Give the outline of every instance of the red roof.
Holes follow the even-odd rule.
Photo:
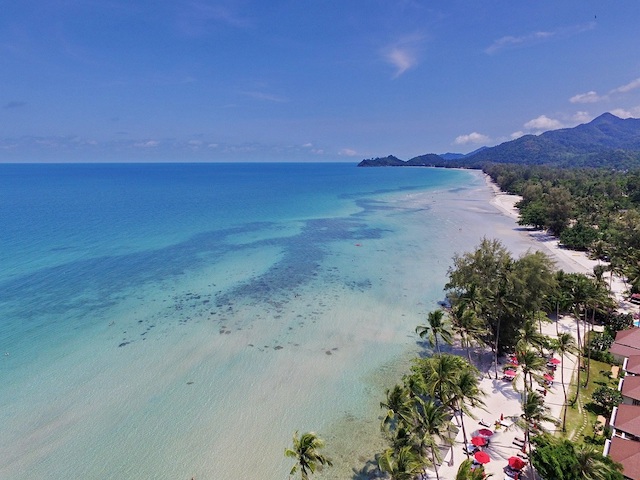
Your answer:
[[[628,357],[628,359],[626,367],[626,371],[633,374],[638,375],[640,375],[640,355],[632,355]]]
[[[635,400],[640,400],[640,376],[627,376],[623,379],[621,392],[624,397],[628,397]]]
[[[640,349],[640,328],[631,327],[627,329],[619,331],[616,334],[615,343],[618,343]]]
[[[611,440],[611,444],[609,454],[612,460],[623,465],[623,476],[632,480],[640,480],[640,442],[625,439],[618,437],[613,437]]]
[[[638,355],[640,355],[640,328],[631,328],[617,332],[615,340],[611,346],[610,351],[612,354],[627,357]]]
[[[618,430],[640,437],[640,406],[632,405],[620,404],[617,409],[616,415],[611,424]]]

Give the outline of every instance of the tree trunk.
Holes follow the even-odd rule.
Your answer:
[[[586,348],[587,346],[587,366],[586,375],[585,386],[588,385],[590,376],[591,342],[591,335],[593,331],[593,326],[595,319],[595,313],[596,311],[594,307],[592,314],[591,324],[589,327],[589,334],[587,337]]]
[[[500,318],[498,318],[498,320],[495,338],[494,343],[494,354],[495,376],[496,381],[498,378],[498,349],[499,343],[500,323]]]
[[[434,469],[436,475],[436,479],[439,480],[438,465],[437,466],[435,452],[433,444],[431,446],[432,458]]]
[[[580,321],[579,308],[575,313],[576,317],[577,335],[578,352],[577,353],[577,366],[578,368],[577,373],[577,377],[576,394],[572,404],[575,404],[577,401],[579,396],[580,384],[581,369],[582,345],[580,331]]]
[[[564,408],[562,426],[562,431],[566,433],[566,419],[568,406],[567,397],[566,386],[564,380],[564,352],[562,352],[561,371],[561,381],[563,389],[564,399]]]
[[[460,407],[459,411],[460,415],[460,419],[463,433],[464,444],[465,446],[464,450],[468,460],[470,456],[467,448],[468,442],[468,440],[465,426],[463,416],[464,415],[462,410]]]
[[[534,314],[534,318],[535,320],[535,315],[537,315],[539,323],[539,333],[541,334],[543,333],[542,328],[541,314],[540,316],[538,313],[538,311],[537,310]]]

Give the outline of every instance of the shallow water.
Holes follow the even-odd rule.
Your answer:
[[[483,236],[500,237],[517,253],[530,246],[514,232],[513,223],[487,203],[491,194],[478,172],[428,169],[359,169],[352,165],[330,165],[158,165],[0,166],[0,217],[6,223],[1,248],[0,346],[3,387],[0,391],[0,477],[16,479],[75,478],[244,478],[285,479],[292,463],[282,456],[294,430],[315,430],[326,439],[335,464],[322,478],[354,478],[379,449],[379,402],[418,347],[413,330],[440,299],[453,253],[471,250]]]

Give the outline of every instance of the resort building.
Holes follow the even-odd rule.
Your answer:
[[[626,479],[635,480],[640,480],[640,328],[631,328],[617,333],[616,338],[610,349],[615,359],[622,363],[622,369],[625,375],[620,379],[618,387],[623,397],[622,403],[613,409],[609,424],[612,429],[612,439],[606,441],[603,455],[609,455],[611,459],[623,466],[623,475]]]
[[[640,405],[640,376],[628,376],[621,379],[619,385],[619,390],[621,391],[623,399],[622,403],[628,405]]]
[[[628,375],[640,375],[640,355],[633,355],[626,358],[625,359],[622,366],[622,370]]]
[[[625,358],[640,355],[640,328],[631,328],[617,332],[616,337],[609,350],[610,352],[618,362],[622,363]]]
[[[612,439],[606,441],[604,455],[609,455],[612,460],[623,465],[623,475],[626,479],[633,480],[640,480],[640,442],[626,439],[619,437],[612,437]]]
[[[609,425],[612,429],[612,436],[616,436],[627,439],[636,441],[640,441],[640,405],[630,405],[622,404],[613,409]]]

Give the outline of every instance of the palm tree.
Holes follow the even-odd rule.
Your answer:
[[[554,424],[558,424],[557,420],[549,415],[549,409],[544,403],[543,397],[536,392],[526,392],[523,399],[521,419],[518,423],[523,429],[525,433],[525,443],[529,448],[529,455],[531,455],[531,446],[530,442],[531,430],[534,429],[541,432],[545,432],[542,422],[548,422]]]
[[[448,354],[437,354],[430,357],[416,360],[413,368],[415,372],[421,375],[424,383],[425,391],[430,397],[437,400],[446,405],[450,405],[453,394],[455,382],[455,376],[466,368],[469,368],[469,364],[463,358],[456,355]]]
[[[585,444],[581,444],[574,447],[578,468],[577,477],[587,480],[607,480],[612,479],[615,472],[620,472],[612,462],[608,463],[604,461],[604,457],[591,446]]]
[[[423,377],[424,392],[431,398],[438,401],[455,415],[459,414],[466,444],[467,439],[464,421],[464,413],[471,416],[467,405],[475,406],[483,404],[481,398],[484,394],[478,387],[478,371],[462,357],[450,354],[440,354],[424,359],[417,359],[413,369],[415,373]]]
[[[475,418],[471,413],[469,408],[467,407],[467,403],[473,407],[484,405],[484,401],[480,398],[486,394],[479,388],[479,383],[477,373],[471,369],[467,369],[460,372],[456,377],[454,383],[453,395],[451,401],[453,410],[459,413],[465,446],[468,442],[464,420],[465,412],[470,418]],[[469,457],[469,453],[466,451],[467,457]]]
[[[416,327],[416,332],[423,339],[426,337],[431,347],[435,345],[437,353],[440,353],[440,347],[438,337],[439,337],[450,346],[452,343],[452,335],[451,331],[446,324],[444,320],[444,312],[441,310],[436,310],[432,312],[429,312],[427,317],[428,325],[420,326]]]
[[[564,409],[562,425],[562,431],[566,432],[566,416],[568,407],[568,403],[566,387],[564,379],[564,362],[566,354],[578,354],[578,352],[574,337],[569,333],[561,333],[554,343],[555,350],[561,355],[561,380],[564,397]]]
[[[604,311],[608,308],[613,310],[616,306],[615,301],[611,298],[610,293],[603,282],[599,281],[597,277],[593,279],[592,286],[592,291],[586,305],[591,308],[592,312],[590,325],[588,334],[586,328],[586,323],[587,315],[585,311],[585,330],[584,328],[587,359],[586,379],[584,385],[588,385],[590,374],[591,344],[591,334],[593,330],[593,326],[595,321],[595,317],[596,311]],[[595,270],[597,266],[593,268]]]
[[[487,477],[485,477],[484,467],[480,467],[473,469],[472,466],[473,464],[471,460],[467,459],[461,463],[456,475],[455,480],[483,480]]]
[[[413,412],[411,400],[409,396],[409,391],[401,385],[395,385],[392,390],[387,389],[386,394],[387,397],[386,402],[380,402],[380,407],[388,410],[383,419],[381,427],[395,428],[398,424],[402,422],[410,424],[411,422]]]
[[[574,405],[578,398],[580,389],[580,379],[582,359],[582,349],[583,345],[580,328],[580,316],[582,311],[585,310],[585,306],[588,300],[591,289],[591,281],[587,276],[580,274],[570,274],[568,275],[571,279],[571,294],[573,309],[573,313],[576,321],[577,335],[577,344],[579,351],[578,358],[577,384],[576,391],[576,395],[573,401]]]
[[[435,441],[437,438],[444,441],[446,437],[444,432],[448,430],[449,424],[444,406],[438,405],[432,400],[416,402],[417,410],[416,408],[417,429],[420,436],[420,450],[424,449],[425,445],[429,447],[431,452],[431,460],[436,474],[436,478],[439,479],[438,467],[438,463],[441,459],[439,454],[439,450]]]
[[[498,379],[498,364],[499,344],[502,319],[514,318],[514,312],[520,308],[518,304],[514,302],[512,293],[513,287],[513,277],[512,272],[506,271],[499,274],[499,283],[496,291],[490,293],[487,297],[487,301],[494,306],[487,315],[488,323],[493,330],[494,336],[492,348],[494,356],[495,378]]]
[[[471,347],[473,342],[482,343],[482,338],[486,335],[487,331],[484,324],[473,309],[469,308],[464,303],[460,303],[456,308],[452,309],[450,316],[454,333],[460,337],[462,347],[466,349],[468,361],[471,363]]]
[[[423,468],[423,462],[420,456],[410,446],[405,446],[396,451],[392,449],[388,449],[383,452],[378,459],[378,465],[381,470],[389,474],[392,480],[413,480]]]
[[[571,298],[570,293],[571,285],[571,278],[562,270],[556,271],[555,280],[556,289],[553,294],[553,302],[555,302],[556,316],[556,335],[559,334],[558,328],[559,316],[560,311],[567,311],[571,306]]]
[[[537,352],[530,349],[525,350],[516,353],[517,360],[523,371],[525,388],[529,391],[533,390],[533,377],[538,375],[545,371],[546,365],[545,359]]]
[[[518,332],[518,340],[516,344],[516,350],[523,350],[529,347],[537,348],[540,353],[548,341],[548,337],[545,335],[540,333],[533,318],[527,318]]]
[[[317,469],[321,469],[325,465],[332,466],[331,460],[318,451],[325,447],[325,442],[321,439],[313,432],[307,432],[298,437],[298,432],[296,431],[293,436],[293,448],[289,448],[285,449],[285,457],[296,458],[296,463],[292,468],[289,475],[292,476],[300,469],[300,476],[301,480],[308,480],[310,474],[314,474]]]

